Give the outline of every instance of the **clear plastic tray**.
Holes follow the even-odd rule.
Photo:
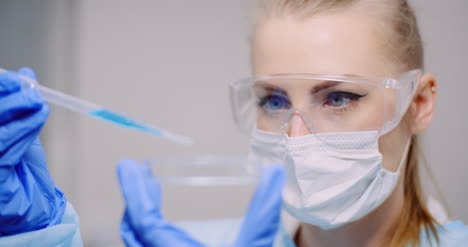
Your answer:
[[[226,156],[204,155],[202,156],[185,156],[163,157],[154,158],[146,160],[145,163],[149,164],[155,175],[161,183],[176,184],[194,186],[235,185],[245,185],[257,183],[258,179],[258,174],[259,168],[247,163],[246,157],[238,156]]]

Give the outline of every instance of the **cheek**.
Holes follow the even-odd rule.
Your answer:
[[[379,138],[379,149],[382,154],[383,158],[383,166],[386,170],[396,172],[401,161],[403,153],[411,135],[407,123],[406,118],[404,118],[397,127],[388,133],[383,136]]]
[[[385,111],[388,107],[388,103],[384,100],[385,98],[383,92],[380,90],[376,90],[369,93],[364,99],[360,101],[345,114],[343,114],[343,118],[341,120],[344,124],[345,128],[340,131],[349,131],[353,132],[358,131],[369,131],[378,130],[382,128],[385,122],[388,115]]]

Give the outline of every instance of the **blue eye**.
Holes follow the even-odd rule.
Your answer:
[[[357,101],[358,99],[366,95],[360,95],[352,93],[344,92],[335,92],[328,94],[324,104],[333,107],[342,107],[347,105],[352,101]]]
[[[260,102],[259,105],[267,110],[271,110],[274,111],[282,109],[288,109],[290,106],[290,104],[288,100],[283,97],[275,95],[268,95],[270,96],[263,97]]]

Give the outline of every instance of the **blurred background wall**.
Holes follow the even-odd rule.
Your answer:
[[[41,83],[114,109],[143,120],[193,137],[197,144],[190,148],[182,147],[131,131],[118,128],[53,107],[50,117],[42,136],[45,144],[51,170],[57,183],[65,192],[80,214],[82,235],[86,246],[119,246],[118,226],[123,208],[115,173],[115,163],[124,158],[142,160],[149,157],[175,155],[206,154],[234,155],[246,153],[248,139],[237,130],[231,120],[227,87],[229,82],[249,74],[248,46],[249,16],[249,0],[220,1],[216,0],[127,1],[121,0],[0,0],[0,66],[13,70],[27,65],[35,70]],[[466,126],[468,99],[464,94],[468,89],[465,72],[468,68],[464,59],[468,56],[467,1],[414,0],[425,44],[427,70],[434,72],[439,80],[437,113],[433,123],[423,138],[424,153],[454,218],[468,222],[467,172],[468,168],[465,139],[468,135]],[[209,217],[236,217],[242,215],[252,188],[218,188],[201,190],[166,186],[164,190],[164,210],[170,219],[187,219]],[[435,193],[431,186],[430,193]]]

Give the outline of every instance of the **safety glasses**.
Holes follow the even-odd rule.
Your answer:
[[[422,71],[418,69],[406,72],[392,78],[374,78],[354,76],[340,76],[313,74],[287,74],[246,78],[230,84],[230,95],[233,115],[236,123],[242,130],[248,133],[254,128],[267,132],[280,133],[289,133],[305,126],[312,134],[367,131],[378,131],[380,136],[394,128],[402,118],[414,93]]]

